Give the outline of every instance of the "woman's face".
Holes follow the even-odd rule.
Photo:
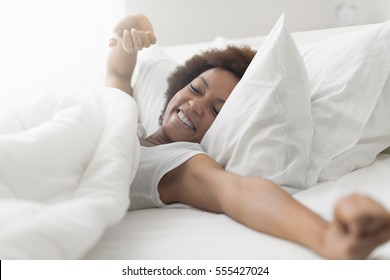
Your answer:
[[[163,119],[162,128],[166,136],[173,142],[182,141],[199,143],[213,122],[230,94],[239,80],[236,76],[229,71],[219,68],[214,68],[204,72],[192,81],[192,82],[174,95],[167,107]]]

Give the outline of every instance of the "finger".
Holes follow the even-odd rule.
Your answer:
[[[348,211],[344,211],[347,208],[339,206],[335,208],[334,215],[334,220],[335,222],[344,233],[351,234],[355,236],[361,235],[360,234],[360,219],[356,219],[355,217],[351,217]]]
[[[152,43],[150,44],[155,44],[157,40],[155,35],[154,32],[148,31],[146,32],[145,32],[147,36],[148,37],[150,42]]]
[[[131,36],[133,40],[134,48],[136,50],[141,50],[143,47],[142,39],[139,31],[133,28],[131,30]]]
[[[112,47],[116,46],[121,39],[119,35],[117,33],[113,33],[109,39],[109,46]]]
[[[150,47],[151,43],[148,37],[145,32],[139,32],[139,34],[142,40],[143,47],[146,48]]]
[[[130,33],[126,28],[123,32],[123,34],[122,45],[124,50],[129,53],[134,52],[134,46],[133,41],[131,37]]]
[[[385,227],[381,230],[379,231],[377,236],[376,237],[376,241],[380,244],[390,241],[390,226],[386,226],[388,227]]]
[[[359,245],[358,247],[360,251],[364,252],[366,256],[379,246],[389,241],[390,239],[390,226],[376,232],[366,236],[359,239],[358,238]]]
[[[337,204],[335,208],[335,218],[341,222],[346,225],[347,229],[353,234],[362,236],[370,233],[379,230],[389,224],[389,212],[378,203],[372,199],[368,197],[356,195],[353,195],[346,198],[340,200]]]
[[[344,224],[349,232],[356,235],[360,235],[364,229],[364,225],[366,221],[368,210],[364,202],[366,199],[360,195],[356,194],[352,194],[340,199],[336,204],[335,209],[335,218]]]

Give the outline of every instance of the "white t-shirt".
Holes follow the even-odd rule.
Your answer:
[[[151,147],[145,147],[141,146],[140,159],[139,167],[130,189],[130,204],[129,211],[133,211],[143,209],[160,207],[164,205],[160,198],[158,190],[158,185],[163,176],[170,171],[179,166],[197,154],[205,154],[205,153],[199,144],[187,142],[177,142]]]

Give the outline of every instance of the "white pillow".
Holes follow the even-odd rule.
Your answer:
[[[390,145],[390,132],[389,125],[390,115],[387,101],[387,109],[377,102],[380,97],[382,101],[390,97],[381,97],[385,84],[390,72],[390,21],[360,30],[340,35],[312,44],[303,45],[300,50],[307,69],[312,95],[312,113],[314,129],[310,167],[307,178],[307,185],[312,185],[320,181],[335,179],[356,169],[368,165],[374,161],[378,153]]]
[[[166,100],[165,95],[168,86],[167,79],[177,66],[177,63],[166,54],[157,44],[140,52],[138,56],[137,67],[136,67],[133,79],[133,96],[139,107],[139,121],[145,129],[148,136],[153,133],[158,129],[159,125],[158,119],[162,112]]]
[[[229,171],[248,176],[262,176],[272,180],[284,187],[289,192],[304,188],[309,160],[313,129],[310,108],[310,98],[307,74],[299,52],[291,36],[286,29],[284,23],[284,16],[282,16],[264,42],[251,63],[243,77],[233,91],[213,124],[203,139],[201,144],[205,151]]]
[[[313,101],[312,107],[315,129],[309,172],[306,181],[306,185],[312,185],[318,182],[337,178],[353,170],[370,164],[381,150],[389,146],[389,111],[386,107],[389,91],[389,81],[385,90],[381,90],[388,76],[389,68],[389,54],[384,51],[389,48],[389,22],[346,33],[315,43],[302,45],[300,49],[307,69]],[[140,52],[139,58],[139,76],[134,85],[134,96],[140,106],[140,119],[149,134],[153,133],[158,127],[158,119],[165,103],[165,92],[167,85],[166,79],[177,65],[160,47],[155,46]],[[211,46],[218,47],[226,44],[217,39]],[[256,39],[253,45],[263,45],[263,40],[262,36],[260,41]],[[222,150],[223,144],[214,143]],[[351,126],[351,116],[356,123]],[[194,46],[194,53],[198,50]],[[359,87],[354,83],[358,81]]]

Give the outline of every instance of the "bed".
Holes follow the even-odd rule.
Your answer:
[[[272,43],[278,40],[291,40],[284,35],[275,36],[277,24],[268,36],[234,39],[218,37],[211,42],[161,48],[157,46],[141,52],[134,81],[136,102],[117,90],[106,88],[92,89],[82,93],[47,92],[34,99],[16,99],[6,104],[8,97],[2,97],[0,145],[2,164],[0,168],[0,224],[0,259],[118,259],[137,260],[158,259],[162,260],[243,259],[322,259],[318,255],[301,246],[248,229],[224,215],[205,212],[182,204],[174,204],[160,208],[126,212],[128,187],[133,179],[139,155],[136,134],[137,119],[143,122],[148,132],[155,129],[163,100],[160,96],[146,96],[139,93],[152,90],[143,87],[164,87],[164,79],[174,67],[196,52],[213,47],[223,47],[229,44],[246,44],[273,54]],[[305,144],[306,134],[294,144],[297,155],[289,160],[296,162],[296,157],[308,159],[305,165],[296,165],[290,172],[264,171],[303,204],[327,219],[331,219],[333,205],[337,199],[353,192],[369,194],[390,210],[390,154],[385,151],[390,145],[390,128],[385,135],[364,126],[369,122],[388,127],[379,120],[386,118],[385,91],[389,97],[390,48],[388,23],[292,33],[292,37],[303,59],[299,69],[293,64],[294,69],[309,73],[296,92],[317,88],[305,83],[325,77],[318,67],[329,57],[335,57],[332,67],[326,68],[342,80],[348,72],[340,66],[348,56],[335,56],[343,44],[350,53],[352,43],[361,42],[362,47],[356,59],[363,59],[368,65],[348,74],[352,84],[345,87],[352,92],[364,86],[370,94],[365,101],[343,109],[333,108],[336,112],[350,110],[365,121],[340,120],[344,134],[335,139],[328,139],[334,146],[315,143]],[[240,163],[217,157],[221,152],[210,134],[204,144],[205,149],[237,172],[252,172],[253,166],[241,167]],[[390,259],[390,242],[376,249],[370,259]],[[311,99],[320,110],[324,106],[334,106],[333,100],[311,92]],[[320,153],[328,152],[333,160],[313,161],[308,149]],[[300,124],[301,131],[311,130],[313,135],[316,123]],[[305,188],[291,188],[289,182],[293,173],[295,185],[305,184]],[[362,76],[369,78],[368,72],[377,77],[359,85]],[[373,55],[382,57],[380,65],[372,65]],[[354,104],[349,92],[343,104]],[[330,117],[317,114],[318,123]],[[140,83],[141,79],[156,79],[153,83]],[[375,107],[380,115],[372,115]],[[318,131],[316,137],[325,137]],[[304,177],[296,179],[301,172]],[[301,117],[306,118],[306,110]],[[377,49],[370,49],[373,44]]]

